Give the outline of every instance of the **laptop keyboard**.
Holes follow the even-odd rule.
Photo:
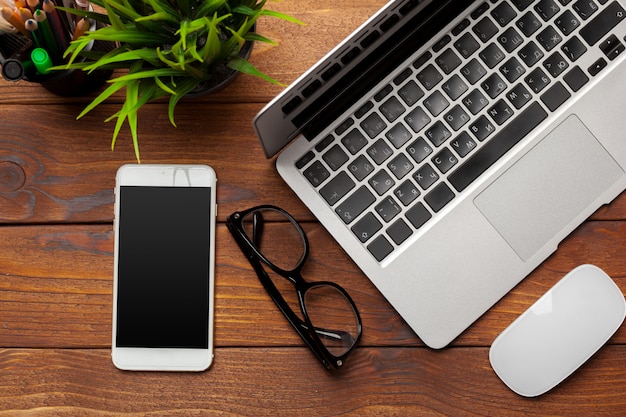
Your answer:
[[[618,1],[598,0],[502,0],[483,3],[427,51],[415,58],[388,83],[382,86],[369,100],[313,145],[312,149],[296,162],[296,166],[320,195],[378,262],[387,258],[417,231],[430,221],[485,171],[606,67],[625,50],[624,41],[611,34],[611,30],[624,19],[625,13]],[[590,64],[581,57],[599,47],[601,54]]]

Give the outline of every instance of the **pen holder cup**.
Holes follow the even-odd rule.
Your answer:
[[[109,79],[113,72],[112,70],[97,70],[92,72],[88,72],[78,69],[72,69],[68,70],[54,70],[44,75],[32,72],[25,75],[24,80],[31,82],[39,83],[45,89],[59,96],[72,97],[87,95],[99,89]],[[92,46],[85,49],[88,51],[109,52],[115,49],[118,45],[114,42],[106,41],[93,41]],[[105,26],[103,23],[93,21],[90,30],[95,30]]]
[[[72,70],[52,71],[48,74],[44,75],[37,74],[33,76],[28,76],[24,77],[25,80],[38,83],[47,90],[59,96],[74,97],[86,95],[95,91],[102,87],[106,81],[112,74],[113,70],[97,70],[89,73],[79,69],[70,69]],[[97,51],[108,52],[116,48],[115,42],[94,41],[91,51]]]
[[[49,76],[44,80],[39,81],[42,87],[51,92],[59,96],[72,97],[87,95],[97,90],[104,85],[107,79],[112,75],[112,71],[99,70],[89,73],[76,68],[72,70],[59,71]]]

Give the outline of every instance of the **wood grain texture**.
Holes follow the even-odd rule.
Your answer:
[[[487,415],[498,416],[591,415],[626,416],[626,326],[622,326],[605,347],[561,386],[541,397],[527,400],[510,392],[493,373],[488,361],[488,349],[496,336],[566,273],[582,263],[593,263],[604,269],[626,294],[626,193],[598,211],[561,243],[559,249],[448,347],[440,351],[428,350],[279,177],[272,161],[265,158],[251,126],[252,117],[283,88],[249,76],[240,76],[231,87],[219,94],[181,101],[176,112],[177,128],[169,124],[166,102],[152,103],[141,109],[139,131],[143,163],[205,163],[214,167],[218,177],[218,219],[216,253],[215,362],[210,371],[198,374],[121,372],[110,361],[112,300],[114,176],[121,164],[135,162],[130,136],[124,129],[113,152],[110,143],[113,126],[102,121],[118,110],[123,98],[120,94],[79,121],[74,120],[92,97],[59,98],[28,82],[10,83],[0,79],[0,416],[296,416],[350,416]],[[309,280],[331,279],[342,285],[352,296],[360,310],[364,325],[362,342],[341,372],[331,373],[323,369],[277,310],[224,225],[227,214],[266,202],[285,208],[301,222],[309,238],[312,251],[302,274]],[[271,8],[289,13],[307,23],[306,27],[266,18],[259,23],[261,33],[279,42],[280,46],[256,45],[251,60],[257,67],[286,84],[294,80],[387,1],[383,0],[287,0],[269,3]]]
[[[557,415],[577,416],[594,415],[617,415],[615,411],[624,409],[623,391],[614,388],[626,385],[626,374],[614,371],[626,361],[626,347],[610,346],[598,354],[563,385],[550,392],[548,401],[522,398],[509,391],[490,368],[487,348],[455,348],[439,352],[423,348],[393,348],[359,349],[351,359],[350,368],[332,375],[317,364],[309,351],[303,348],[280,349],[218,348],[212,368],[207,372],[196,374],[172,373],[122,372],[111,366],[108,350],[40,350],[6,349],[0,352],[0,367],[3,375],[0,384],[0,416],[36,415],[41,416],[180,416],[203,415],[256,416],[403,416],[433,415],[475,416],[480,415],[536,416]]]

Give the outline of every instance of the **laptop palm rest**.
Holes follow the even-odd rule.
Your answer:
[[[602,194],[625,174],[620,167],[577,116],[571,115],[493,183],[475,199],[475,205],[524,261],[528,259],[558,235],[562,240],[561,231],[582,213],[592,214],[588,210],[595,203],[593,210],[605,201],[597,202]]]

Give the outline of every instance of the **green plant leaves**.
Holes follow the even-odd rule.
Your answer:
[[[106,14],[70,9],[63,9],[106,24],[74,41],[67,50],[68,64],[55,69],[78,69],[89,72],[104,69],[127,69],[127,73],[122,73],[108,82],[112,84],[103,91],[78,115],[79,119],[118,92],[125,90],[125,100],[119,111],[106,120],[116,120],[111,144],[113,149],[124,124],[128,124],[135,150],[136,158],[140,161],[138,138],[138,111],[145,104],[164,96],[169,96],[168,115],[171,124],[175,126],[174,111],[179,100],[193,90],[201,83],[212,78],[216,69],[221,66],[259,77],[276,84],[280,83],[262,72],[238,54],[246,41],[274,42],[252,30],[258,18],[264,16],[281,19],[293,23],[304,24],[297,19],[282,13],[264,9],[266,0],[92,0],[92,3],[105,9]],[[117,46],[110,52],[89,50],[94,42],[113,42]]]

